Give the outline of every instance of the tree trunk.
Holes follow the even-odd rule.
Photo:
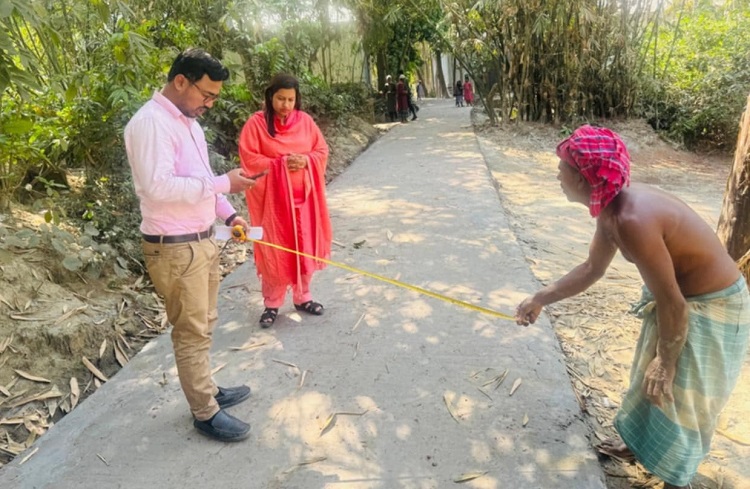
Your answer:
[[[722,210],[717,229],[717,234],[734,260],[740,260],[750,249],[750,95],[741,121],[733,167],[729,177],[723,203]]]
[[[377,87],[376,88],[378,91],[383,89],[385,83],[385,79],[387,74],[387,65],[386,48],[382,47],[379,47],[376,54]]]
[[[362,50],[363,54],[362,77],[362,81],[368,86],[375,89],[377,91],[379,87],[373,87],[372,82],[371,75],[370,54],[363,43]]]
[[[448,98],[448,92],[442,66],[442,52],[436,49],[435,54],[437,70],[438,87],[436,87],[436,98]]]

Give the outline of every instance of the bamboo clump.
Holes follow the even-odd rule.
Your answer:
[[[639,93],[639,79],[644,72],[656,70],[656,60],[651,64],[646,46],[653,45],[658,33],[658,21],[662,4],[653,9],[652,0],[634,0],[619,2],[608,0],[574,0],[567,2],[556,0],[511,0],[504,2],[463,2],[463,10],[450,13],[457,45],[456,52],[466,66],[486,75],[475,79],[480,96],[494,92],[485,103],[501,121],[541,121],[557,123],[600,117],[627,117],[634,112]],[[473,23],[460,20],[465,18],[480,19]]]

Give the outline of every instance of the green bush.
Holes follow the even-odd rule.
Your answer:
[[[735,144],[738,124],[750,90],[750,5],[744,2],[730,2],[731,7],[716,6],[712,3],[705,3],[684,12],[678,27],[670,30],[662,30],[657,42],[656,61],[644,81],[645,90],[640,111],[656,129],[663,130],[671,138],[693,148],[702,145],[731,149]]]

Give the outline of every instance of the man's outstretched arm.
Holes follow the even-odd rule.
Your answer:
[[[597,228],[589,248],[589,254],[585,262],[577,266],[557,281],[545,287],[523,301],[516,309],[516,319],[517,323],[525,326],[536,321],[544,306],[581,293],[601,278],[617,252],[617,247],[613,240],[609,238],[598,223]]]

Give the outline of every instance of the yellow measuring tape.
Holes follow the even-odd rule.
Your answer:
[[[443,295],[423,288],[356,268],[345,264],[325,259],[287,248],[279,245],[251,238],[245,236],[244,230],[240,226],[240,230],[233,231],[234,236],[240,241],[248,241],[266,246],[311,259],[364,276],[366,276],[377,280],[446,302],[465,308],[500,318],[515,321],[514,317],[497,311]]]

